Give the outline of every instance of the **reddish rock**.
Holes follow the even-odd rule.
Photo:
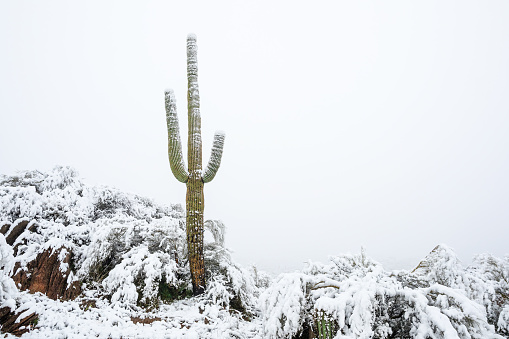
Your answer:
[[[23,334],[27,332],[34,327],[37,322],[38,318],[37,313],[32,313],[17,321],[21,313],[16,313],[11,311],[10,307],[4,307],[0,309],[0,319],[1,329],[2,333],[10,333],[19,337]]]
[[[10,245],[12,246],[16,240],[25,230],[30,221],[27,220],[23,220],[11,228],[10,232],[7,234],[6,238],[6,242]]]
[[[136,317],[131,316],[131,321],[135,324],[139,323],[144,324],[150,324],[156,321],[161,321],[162,319],[158,317],[150,317],[146,318]]]
[[[67,300],[76,298],[81,293],[81,289],[79,281],[75,281],[69,286],[67,286],[67,280],[71,272],[71,252],[64,247],[55,250],[50,248],[39,254],[36,259],[28,263],[26,269],[21,268],[19,262],[15,265],[14,270],[15,274],[12,278],[20,290],[28,290],[32,293],[39,292],[46,294],[50,298],[55,300],[60,299]],[[64,257],[61,262],[59,257]]]

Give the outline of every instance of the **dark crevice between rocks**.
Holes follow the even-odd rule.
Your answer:
[[[11,231],[7,233],[6,240],[7,243],[12,246],[16,240],[25,230],[29,223],[29,221],[27,220],[23,220],[19,222],[13,227],[8,229]]]

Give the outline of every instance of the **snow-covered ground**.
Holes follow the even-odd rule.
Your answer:
[[[12,229],[0,235],[0,302],[20,314],[19,319],[35,312],[39,318],[22,337],[31,338],[286,338],[297,337],[312,331],[320,338],[501,338],[509,337],[509,258],[500,259],[489,255],[477,256],[469,267],[463,267],[452,250],[445,245],[439,245],[412,271],[387,271],[364,253],[334,256],[326,263],[309,262],[301,271],[281,274],[274,279],[253,267],[245,268],[235,263],[225,245],[224,225],[219,221],[207,221],[205,226],[215,240],[205,243],[205,259],[208,285],[205,294],[199,297],[189,297],[190,283],[185,231],[185,213],[179,205],[161,206],[148,199],[124,193],[110,187],[92,187],[84,184],[72,168],[57,167],[50,173],[26,171],[14,176],[0,176],[0,227],[5,224],[15,225],[24,220],[29,224],[11,246],[5,241]],[[63,273],[71,264],[72,270],[67,279],[67,285],[78,282],[83,293],[75,300],[53,300],[42,294],[20,291],[11,278],[18,266],[22,270],[44,250],[54,251],[61,248],[72,253],[72,263],[60,263]]]

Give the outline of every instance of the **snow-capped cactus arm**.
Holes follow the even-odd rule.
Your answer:
[[[188,178],[188,173],[183,158],[181,141],[180,137],[178,119],[176,109],[176,103],[173,90],[165,90],[165,102],[168,136],[168,153],[171,171],[179,182],[187,183]]]
[[[206,183],[210,182],[215,176],[220,166],[222,156],[225,137],[224,132],[219,132],[218,130],[215,134],[210,158],[204,173],[203,178],[203,182]]]

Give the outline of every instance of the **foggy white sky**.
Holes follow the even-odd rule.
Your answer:
[[[216,178],[205,186],[205,218],[223,220],[227,225],[226,243],[237,261],[274,272],[299,269],[307,259],[325,261],[329,255],[360,251],[360,246],[388,268],[412,268],[439,242],[453,247],[467,265],[475,253],[509,254],[509,156],[509,2],[503,1],[322,1],[306,2],[293,1],[209,2],[131,1],[1,1],[0,12],[0,174],[10,174],[23,169],[49,170],[56,165],[72,165],[88,183],[108,185],[152,198],[161,203],[185,203],[185,186],[173,177],[168,163],[164,97],[166,87],[175,90],[183,140],[187,139],[185,36],[191,32],[197,34],[204,165],[208,161],[214,130],[227,132],[222,164]]]

